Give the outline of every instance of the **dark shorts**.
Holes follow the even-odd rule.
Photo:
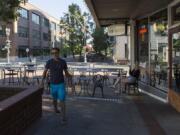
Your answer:
[[[132,76],[131,76],[127,77],[127,79],[128,81],[126,82],[131,83],[135,83],[136,82],[136,78]]]
[[[50,89],[52,97],[57,100],[64,101],[65,101],[66,94],[65,87],[64,83],[59,83],[61,84],[50,84]]]

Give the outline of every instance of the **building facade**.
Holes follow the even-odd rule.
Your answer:
[[[113,59],[115,63],[123,64],[127,64],[129,62],[130,58],[130,52],[129,54],[130,50],[130,27],[127,23],[126,25],[122,24],[113,24],[115,25],[111,25],[107,27],[107,33],[109,37],[109,42],[111,45]]]
[[[29,3],[25,3],[27,4],[21,4],[20,6],[19,13],[20,15],[17,20],[12,23],[7,25],[10,29],[11,30],[10,34],[11,48],[10,53],[11,59],[14,59],[18,57],[27,57],[27,55],[37,56],[44,55],[49,55],[50,51],[50,48],[55,47],[55,46],[60,47],[61,43],[62,33],[62,29],[60,25],[60,20],[53,17],[49,15],[40,9],[33,5]],[[1,49],[5,46],[6,37],[5,30],[5,26],[1,23],[0,22],[1,27],[0,32],[0,52],[1,56],[0,57],[6,57],[6,51]]]
[[[137,33],[136,38],[137,36],[137,43],[135,46],[137,49],[136,60],[139,64],[140,70],[141,68],[141,74],[140,81],[151,86],[156,88],[162,91],[167,92],[168,90],[168,82],[167,84],[168,78],[168,74],[167,76],[168,68],[167,70],[168,64],[168,11],[167,7],[165,8],[160,10],[156,12],[144,17],[144,18],[136,20],[136,25]]]
[[[130,47],[129,36],[116,36],[114,37],[115,39],[116,40],[114,45],[113,46],[113,59],[115,63],[124,64],[126,64],[129,60],[129,55],[130,49],[129,51]],[[120,50],[122,51],[119,51]]]
[[[127,0],[125,3],[123,0],[115,1],[105,1],[102,3],[99,1],[95,3],[95,0],[85,0],[91,12],[94,17],[97,26],[106,26],[119,23],[123,23],[128,21],[130,24],[130,47],[131,53],[130,51],[131,67],[134,63],[138,63],[140,68],[141,74],[139,80],[140,87],[144,90],[150,93],[165,99],[180,112],[180,0],[163,0],[159,1],[155,0],[150,0],[152,1],[145,0],[138,2]],[[135,12],[130,12],[133,10]],[[122,51],[119,49],[120,53]]]
[[[136,44],[134,44],[135,49],[136,53],[135,55],[135,59],[139,64],[141,72],[140,81],[142,85],[147,85],[146,89],[151,89],[159,93],[163,93],[167,94],[167,101],[179,111],[180,111],[180,72],[180,0],[175,0],[169,4],[165,7],[160,9],[140,18],[135,20],[134,26],[136,30]]]

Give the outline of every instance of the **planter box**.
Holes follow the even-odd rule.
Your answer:
[[[5,96],[11,96],[1,101],[0,102],[0,135],[19,135],[35,120],[40,117],[41,117],[42,111],[42,96],[41,98],[42,93],[42,89],[40,88],[30,87],[32,88],[27,88],[15,87],[17,88],[9,87],[0,87],[0,92],[1,96],[4,92],[5,94]]]
[[[168,95],[168,99],[170,104],[179,112],[180,112],[180,93],[177,93],[177,92],[173,90],[169,90]]]
[[[19,93],[20,92],[21,92],[26,88],[14,88],[10,87],[12,88],[5,87],[4,88],[0,88],[0,102],[6,99]]]

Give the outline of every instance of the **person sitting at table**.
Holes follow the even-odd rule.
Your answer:
[[[132,84],[136,83],[136,82],[139,78],[140,74],[140,70],[137,64],[136,64],[133,70],[130,69],[129,74],[129,76],[123,81],[125,88],[125,90],[126,92],[126,88],[128,84]]]
[[[129,75],[127,78],[126,77],[124,81],[123,81],[125,85],[125,89],[126,89],[126,85],[129,83],[135,83],[138,78],[139,78],[140,72],[140,71],[137,64],[136,64],[134,68],[134,69],[131,70],[131,67],[129,71]],[[120,82],[121,78],[121,76],[118,76],[118,77],[113,85],[113,86],[110,87],[115,88],[118,83]]]

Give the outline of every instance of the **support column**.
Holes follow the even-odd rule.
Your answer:
[[[17,42],[18,36],[18,22],[16,19],[13,23],[12,21],[12,26],[10,27],[12,32],[10,33],[13,35],[10,35],[11,41],[10,58],[10,60],[14,60],[13,61],[18,58],[18,46]]]
[[[135,63],[135,50],[136,52],[135,47],[135,39],[136,41],[135,36],[135,26],[136,24],[134,20],[131,20],[130,23],[130,60],[131,68]]]

